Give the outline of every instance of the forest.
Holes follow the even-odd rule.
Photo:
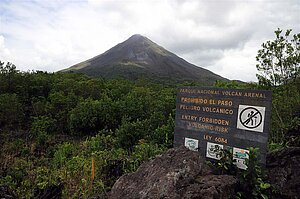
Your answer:
[[[19,198],[33,198],[38,190],[53,186],[62,186],[62,198],[75,198],[107,194],[116,180],[123,174],[134,172],[142,163],[172,147],[176,102],[176,94],[178,86],[202,86],[196,82],[153,82],[144,78],[134,81],[122,79],[113,79],[93,78],[82,74],[62,73],[49,73],[41,71],[32,71],[26,72],[18,71],[15,64],[0,62],[0,161],[0,185],[6,185],[15,192]],[[299,66],[299,53],[294,65],[290,63],[291,67],[278,72],[270,72],[267,60],[267,54],[264,50],[270,48],[267,42],[258,55],[258,83],[243,83],[235,81],[217,81],[213,87],[228,88],[239,88],[272,90],[272,114],[268,147],[270,151],[291,146],[300,146],[299,130],[300,126],[300,89]],[[281,32],[277,32],[277,38],[281,39]]]

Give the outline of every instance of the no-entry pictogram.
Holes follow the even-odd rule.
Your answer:
[[[253,107],[249,107],[242,110],[239,116],[240,118],[241,124],[247,128],[256,128],[261,124],[262,120],[262,115],[259,110]],[[245,118],[247,119],[242,119]]]
[[[265,107],[254,106],[244,105],[239,105],[238,113],[237,126],[238,129],[242,129],[252,131],[263,132],[265,111]]]

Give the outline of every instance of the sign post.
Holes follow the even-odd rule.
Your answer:
[[[255,90],[210,88],[204,87],[180,87],[177,94],[176,111],[175,131],[174,136],[174,147],[184,145],[192,150],[199,151],[204,157],[218,160],[222,157],[216,152],[221,149],[229,149],[233,152],[233,156],[236,161],[236,165],[240,168],[245,169],[245,159],[248,157],[247,152],[248,147],[260,148],[260,153],[261,163],[265,164],[266,159],[268,135],[270,123],[271,107],[271,91]]]

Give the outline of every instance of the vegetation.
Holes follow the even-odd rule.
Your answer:
[[[249,159],[246,159],[247,170],[239,171],[237,175],[238,177],[238,183],[237,190],[238,190],[237,194],[237,198],[247,198],[260,199],[258,198],[266,199],[268,198],[266,194],[266,190],[272,186],[268,183],[264,183],[264,177],[262,168],[259,161],[259,149],[257,148],[250,147],[249,150]]]
[[[236,199],[245,199],[249,198],[254,199],[267,199],[267,192],[271,185],[265,182],[265,178],[261,164],[259,158],[259,149],[257,148],[250,147],[246,149],[250,152],[246,152],[248,157],[245,160],[246,170],[242,169],[237,169],[236,162],[233,158],[232,148],[230,149],[215,149],[215,153],[219,155],[220,159],[219,161],[207,162],[214,170],[216,174],[225,174],[232,175],[236,176],[238,182],[235,189],[236,191]]]
[[[37,72],[19,72],[14,65],[1,63],[0,83],[0,110],[1,150],[0,154],[1,164],[1,173],[0,184],[9,185],[19,196],[27,198],[33,197],[35,188],[41,189],[62,183],[64,185],[63,198],[86,196],[96,194],[105,194],[111,187],[117,178],[122,174],[135,171],[141,163],[162,152],[172,146],[174,123],[176,87],[166,86],[141,80],[135,82],[124,80],[108,80],[91,78],[84,75]],[[95,174],[93,182],[91,182],[91,162],[93,157],[95,164]]]
[[[116,179],[123,174],[135,171],[141,163],[172,147],[174,126],[176,94],[177,86],[182,85],[194,86],[198,83],[188,82],[174,85],[170,83],[157,83],[143,79],[132,81],[120,79],[111,79],[93,78],[80,74],[45,73],[40,71],[32,72],[19,72],[13,64],[0,62],[0,161],[0,185],[4,184],[15,190],[18,196],[26,198],[33,197],[35,188],[41,189],[54,185],[63,184],[63,198],[75,198],[97,194],[105,195],[111,188]],[[225,82],[217,81],[215,86],[230,88],[251,88],[272,90],[273,102],[269,146],[270,150],[300,144],[300,138],[299,134],[300,122],[299,35],[294,35],[293,40],[288,40],[291,30],[287,31],[284,38],[280,35],[281,31],[277,30],[275,41],[263,44],[263,49],[259,51],[258,56],[259,83],[249,83]],[[242,178],[253,186],[254,193],[263,197],[261,190],[267,186],[261,180],[261,171],[254,164],[253,169],[246,172]],[[221,169],[221,173],[233,173],[231,158],[224,158],[218,165]],[[92,158],[94,162],[94,167],[92,172]]]
[[[292,30],[290,29],[286,31],[284,35],[282,35],[282,30],[279,29],[275,31],[276,38],[272,41],[268,41],[262,44],[262,49],[259,50],[256,59],[260,63],[256,65],[259,72],[257,75],[259,82],[259,88],[272,90],[273,99],[272,100],[272,113],[270,137],[271,147],[272,148],[280,147],[288,145],[300,145],[299,135],[300,121],[300,53],[300,33],[294,35],[290,39]]]
[[[300,49],[300,33],[294,34],[292,38],[289,38],[292,31],[291,29],[286,30],[285,35],[281,35],[282,31],[279,29],[275,31],[276,37],[274,41],[268,41],[262,44],[263,48],[259,50],[256,59],[259,63],[257,66],[258,71],[262,74],[257,75],[260,84],[268,85],[272,86],[276,86],[289,83],[287,81],[295,80],[299,77],[300,73],[299,62],[300,64],[300,55],[299,57]]]

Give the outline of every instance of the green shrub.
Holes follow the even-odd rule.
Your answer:
[[[79,100],[79,97],[77,96],[72,92],[68,93],[64,93],[63,91],[59,91],[55,92],[51,91],[48,98],[49,104],[49,112],[54,119],[56,120],[56,124],[57,132],[61,133],[63,132],[68,133],[69,131],[68,124],[69,126],[69,111],[73,109],[77,104]]]
[[[122,125],[121,125],[119,129],[116,130],[116,135],[119,146],[130,151],[132,151],[134,145],[136,145],[140,139],[143,139],[148,133],[148,122],[147,120],[143,120],[143,121],[138,120],[134,122],[130,122],[126,119],[123,119]]]
[[[238,172],[238,184],[237,191],[238,189],[237,198],[243,198],[264,199],[268,198],[266,194],[265,195],[266,189],[270,188],[270,184],[264,182],[263,170],[260,164],[259,156],[259,149],[257,148],[250,147],[249,150],[249,159],[246,159],[247,170],[240,170],[240,172]]]
[[[175,123],[174,119],[170,114],[169,118],[166,124],[164,124],[161,126],[155,129],[155,131],[149,135],[151,141],[158,144],[163,145],[168,148],[172,147],[173,143],[174,133],[174,129]]]
[[[19,102],[18,97],[16,94],[10,94],[6,93],[8,94],[1,94],[0,97],[0,129],[5,127],[10,129],[15,130],[23,123],[25,114],[24,115],[22,104]]]
[[[59,182],[59,178],[55,176],[55,172],[48,167],[46,166],[40,166],[35,169],[33,173],[36,175],[35,182],[35,186],[40,189],[43,189],[51,185],[56,184]]]
[[[52,160],[52,164],[55,169],[62,168],[71,157],[72,159],[72,155],[77,153],[78,150],[77,149],[73,144],[66,142],[58,146],[58,149],[55,151],[54,156]]]
[[[115,103],[109,98],[104,98],[99,100],[86,99],[78,104],[74,109],[70,111],[69,126],[70,130],[72,134],[92,135],[103,129],[108,129],[115,128],[117,124],[116,114],[115,110]]]
[[[124,170],[128,173],[135,172],[138,167],[144,162],[156,156],[157,155],[162,154],[167,148],[157,145],[159,144],[143,143],[141,140],[141,143],[137,145],[134,146],[133,151],[133,152],[127,161],[126,166],[126,170]]]
[[[87,139],[87,140],[82,144],[86,146],[86,152],[91,154],[97,151],[109,150],[113,150],[116,146],[116,139],[113,135],[112,136],[113,132],[109,132],[105,130],[102,130],[96,135]]]
[[[52,117],[44,116],[40,116],[38,117],[34,117],[34,119],[32,123],[30,133],[33,138],[37,141],[38,145],[42,146],[43,145],[47,142],[50,137],[51,133],[52,135],[55,130],[56,120],[51,118]]]
[[[217,174],[223,174],[236,175],[238,182],[236,186],[236,199],[249,199],[247,198],[255,199],[267,199],[266,191],[270,186],[270,184],[264,182],[264,178],[263,169],[260,162],[259,155],[259,149],[257,148],[249,147],[249,153],[247,153],[250,159],[246,159],[246,170],[237,168],[235,164],[235,160],[233,158],[232,150],[222,149],[216,149],[215,153],[219,153],[221,159],[217,161],[209,162],[208,160],[208,164],[211,165]]]
[[[13,190],[14,190],[19,197],[24,197],[25,195],[28,199],[32,196],[33,192],[33,186],[32,181],[33,176],[31,174],[30,176],[31,169],[33,166],[33,162],[30,161],[25,158],[15,158],[13,163],[9,168],[6,175],[7,176],[1,177],[0,183],[3,184],[7,185]]]

